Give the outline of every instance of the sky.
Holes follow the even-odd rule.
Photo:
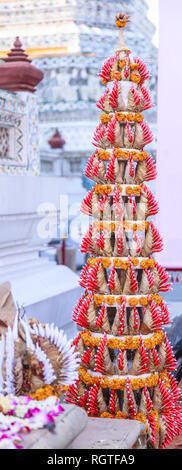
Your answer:
[[[156,27],[156,32],[153,37],[153,42],[157,48],[158,46],[158,27],[159,17],[158,8],[159,0],[146,0],[148,4],[149,8],[148,13],[148,17]]]

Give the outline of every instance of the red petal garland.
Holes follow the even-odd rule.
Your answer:
[[[124,328],[124,319],[125,305],[125,301],[123,298],[122,300],[119,313],[120,325],[119,324],[118,334],[121,335],[122,335]]]
[[[88,401],[89,390],[87,389],[84,394],[84,395],[80,397],[79,402],[79,406],[83,407],[84,408],[86,407],[87,399]]]
[[[141,129],[142,127],[144,141],[144,145],[146,145],[152,142],[153,140],[153,135],[149,127],[146,122],[142,121],[140,123]]]
[[[102,327],[102,323],[105,312],[105,305],[103,304],[99,312],[98,316],[96,320],[96,325],[100,328]]]
[[[159,363],[160,362],[158,353],[155,347],[152,348],[152,353],[155,366],[158,367]]]
[[[66,398],[65,396],[67,402],[74,404],[77,402],[77,399],[79,395],[78,394],[78,384],[79,380],[76,380],[78,381],[74,381],[76,382],[70,386],[69,387],[69,388],[66,394]]]
[[[126,386],[128,402],[129,412],[129,416],[130,418],[134,418],[137,414],[137,411],[135,405],[134,407],[134,403],[131,390],[130,388],[130,384],[129,377],[127,377],[126,382]]]
[[[167,338],[167,337],[165,333],[164,340],[166,348],[166,360],[165,364],[166,368],[170,371],[175,370],[177,366],[178,365],[174,355],[173,352],[172,348]]]
[[[154,284],[154,279],[152,274],[148,269],[144,269],[144,271],[147,277],[149,285],[150,290]]]
[[[147,216],[157,215],[156,214],[158,213],[159,209],[158,203],[157,202],[154,197],[154,196],[147,186],[143,183],[142,186],[143,190],[146,192],[148,200]]]
[[[159,233],[155,226],[154,225],[152,221],[150,223],[150,227],[152,231],[153,237],[153,244],[152,253],[155,252],[160,252],[163,248],[163,243],[162,238]]]
[[[147,80],[150,76],[150,74],[144,62],[139,58],[133,58],[135,63],[137,63],[139,65],[138,70],[141,76],[142,81]]]
[[[93,226],[91,225],[88,230],[84,236],[82,240],[81,247],[80,251],[83,253],[88,253],[86,252],[92,253],[92,236]]]
[[[162,327],[162,316],[161,312],[157,307],[154,301],[152,300],[151,299],[150,294],[148,297],[148,301],[150,305],[151,309],[152,319],[153,319],[152,328],[154,330],[160,330]]]
[[[98,146],[100,146],[101,143],[105,133],[105,126],[101,123],[97,126],[96,130],[94,134],[93,141],[93,145]]]
[[[113,265],[110,276],[108,280],[108,285],[111,290],[114,290],[115,288],[115,271],[116,273],[115,268]]]
[[[142,337],[139,338],[140,344],[140,349],[141,361],[142,363],[140,373],[147,373],[148,371],[148,366],[149,358],[147,350],[145,346],[144,347],[144,343]]]
[[[93,297],[93,294],[91,294],[86,297],[84,301],[83,301],[78,313],[76,320],[77,325],[82,327],[84,328],[88,328],[87,312],[88,310],[89,305]]]
[[[117,248],[118,254],[121,254],[122,252],[122,244],[123,228],[123,222],[121,221],[117,234]]]
[[[141,250],[143,245],[143,241],[141,237],[135,232],[133,236],[133,239],[137,245],[136,253],[140,253]]]
[[[129,125],[128,121],[126,121],[126,125],[128,133],[129,142],[132,143],[133,141],[134,136],[132,130],[131,125]]]
[[[86,195],[81,203],[81,212],[87,215],[92,215],[92,206],[91,208],[92,198],[94,193],[94,189],[90,190],[92,191],[89,191],[87,195]]]
[[[107,341],[107,335],[105,332],[104,336],[100,342],[99,345],[97,352],[97,354],[95,356],[95,371],[100,373],[103,374],[104,374],[103,356],[104,347]]]
[[[92,154],[91,158],[90,158],[84,171],[85,176],[89,178],[92,176],[91,173],[92,168],[94,159],[95,159],[97,153],[97,149],[96,152]]]
[[[119,219],[123,218],[122,217],[123,210],[120,202],[120,194],[117,183],[114,188],[113,204],[116,216]]]
[[[113,108],[117,108],[118,104],[118,80],[115,79],[113,83],[113,87],[111,92],[109,96],[109,105]]]
[[[137,281],[135,272],[133,264],[129,258],[130,274],[131,281],[130,286],[132,291],[135,292],[138,290],[138,283]]]
[[[123,370],[124,359],[123,356],[123,351],[121,350],[119,354],[118,361],[118,366],[120,370]]]
[[[98,249],[99,247],[102,251],[104,247],[104,237],[103,237],[102,233],[99,234],[99,238],[100,239],[96,240],[96,244],[98,247]]]
[[[113,146],[115,142],[115,126],[117,122],[116,116],[114,115],[108,124],[107,129],[107,139]]]
[[[109,89],[107,89],[103,96],[101,96],[98,102],[97,104],[96,102],[96,106],[103,111],[104,111],[104,102],[106,98],[109,93]]]
[[[85,366],[89,366],[90,356],[91,358],[92,347],[89,347],[89,348],[84,354],[81,359],[82,364],[87,365]]]
[[[109,404],[109,408],[110,414],[111,412],[114,416],[116,412],[115,403],[115,391],[113,390],[111,390]]]
[[[87,282],[89,267],[87,263],[83,268],[80,275],[79,283],[81,287],[86,287],[87,283]]]
[[[133,326],[136,331],[139,327],[139,314],[137,309],[135,305],[133,308],[134,314],[134,324]]]
[[[97,396],[99,388],[99,385],[97,384],[94,385],[89,387],[89,397],[88,408],[88,412],[93,416],[99,416],[99,411],[97,401]]]
[[[113,184],[115,180],[115,157],[114,152],[113,152],[109,160],[107,167],[106,175],[105,175],[107,179],[111,181]]]
[[[74,322],[75,321],[76,321],[78,313],[83,302],[85,298],[85,294],[83,294],[81,298],[79,300],[77,304],[74,309],[72,318]]]
[[[152,157],[148,155],[146,160],[147,168],[146,167],[147,173],[145,179],[145,181],[149,181],[155,179],[157,175],[157,172],[156,167],[154,163],[151,158]]]
[[[135,174],[134,169],[134,164],[133,160],[132,155],[129,156],[130,170],[129,169],[131,178],[135,177],[134,176],[134,172]]]
[[[99,72],[100,77],[107,81],[111,80],[110,79],[110,75],[111,69],[113,65],[114,61],[117,56],[115,56],[117,55],[113,56],[106,60],[102,67],[100,74]]]
[[[97,275],[99,267],[101,263],[101,259],[99,259],[99,260],[88,273],[87,280],[87,286],[88,290],[93,291],[91,292],[99,290],[98,289],[98,282]]]
[[[135,85],[132,85],[131,90],[132,93],[135,100],[137,106],[140,104],[141,98],[134,86]]]
[[[144,106],[143,110],[146,110],[152,107],[153,106],[150,95],[148,91],[145,87],[141,85],[140,88],[142,93],[144,97]]]
[[[160,281],[159,288],[160,291],[169,291],[171,288],[171,282],[167,282],[169,281],[169,276],[164,267],[163,267],[156,262],[155,261],[155,265],[157,269],[158,273],[160,277]]]

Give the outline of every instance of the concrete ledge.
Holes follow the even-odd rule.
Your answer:
[[[137,420],[101,418],[88,418],[87,426],[71,443],[68,447],[70,449],[129,449],[133,448],[136,444],[138,439],[141,435],[145,428],[145,425]]]
[[[64,404],[63,406],[65,410],[59,417],[55,418],[55,422],[56,426],[54,434],[52,433],[46,428],[34,431],[29,434],[22,434],[24,439],[23,444],[23,448],[28,449],[63,449],[68,447],[68,446],[85,427],[87,423],[88,418],[86,412],[81,408],[77,407],[74,405],[68,405]]]
[[[72,321],[72,313],[75,305],[76,305],[81,294],[81,288],[78,283],[78,276],[66,266],[51,265],[48,261],[48,266],[40,271],[29,274],[23,275],[13,279],[10,278],[11,288],[14,299],[21,306],[22,304],[25,308],[27,317],[36,317],[40,322],[47,323],[52,323],[63,329],[69,339],[77,335],[77,328],[75,322]]]

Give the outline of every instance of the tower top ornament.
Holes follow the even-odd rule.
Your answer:
[[[119,13],[116,15],[115,24],[117,28],[118,26],[119,30],[119,37],[118,46],[116,50],[116,52],[123,51],[130,52],[130,50],[126,47],[124,38],[123,29],[130,20],[130,16],[123,13]]]

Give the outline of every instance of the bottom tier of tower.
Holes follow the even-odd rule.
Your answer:
[[[147,445],[156,448],[165,448],[174,437],[178,435],[182,428],[182,412],[179,403],[179,393],[175,379],[167,370],[157,373],[143,374],[139,376],[103,376],[103,375],[81,367],[79,369],[79,378],[73,385],[69,387],[66,398],[67,401],[85,409],[90,417],[94,417],[139,420],[145,424],[145,429],[144,433],[146,437]]]

